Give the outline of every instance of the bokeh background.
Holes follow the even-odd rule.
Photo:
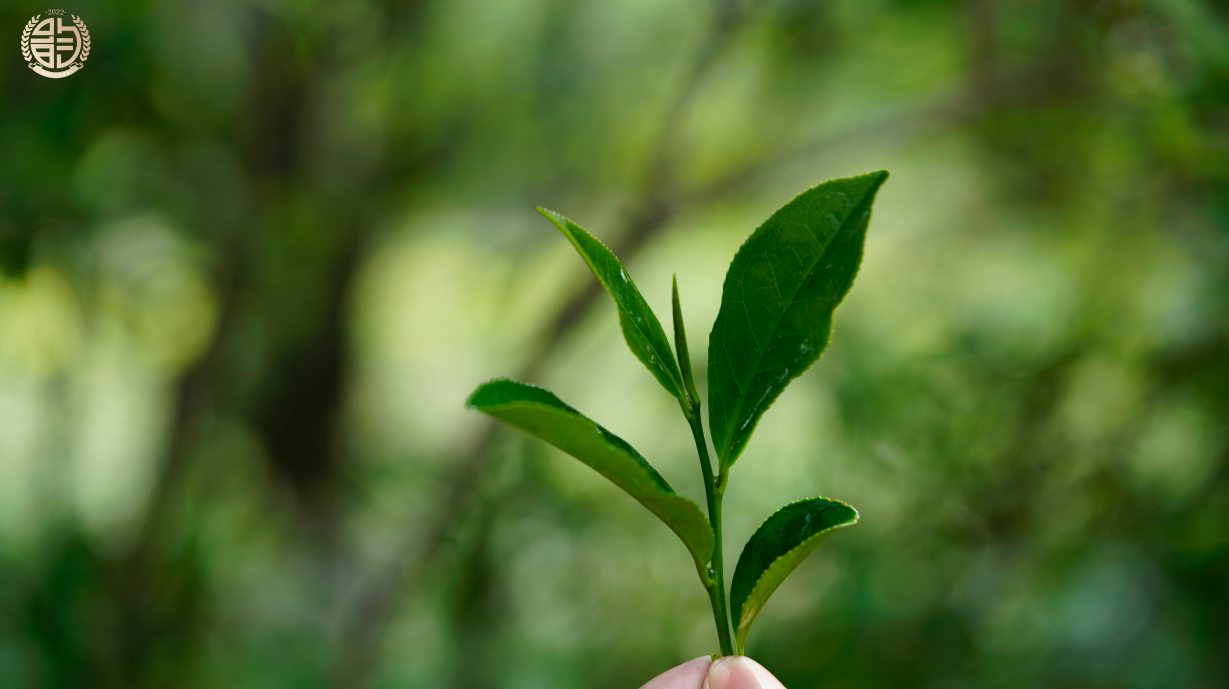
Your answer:
[[[800,190],[829,178],[887,168],[858,281],[838,313],[831,350],[773,406],[733,473],[726,497],[727,572],[753,529],[781,503],[820,494],[855,504],[863,521],[829,541],[789,579],[760,616],[747,649],[793,689],[897,687],[1227,687],[1229,676],[1229,9],[1201,0],[619,0],[81,0],[66,9],[87,21],[94,48],[83,71],[59,81],[30,74],[17,49],[22,27],[44,5],[3,3],[0,73],[0,687],[634,688],[667,667],[718,648],[708,603],[683,546],[649,514],[580,463],[463,409],[464,398],[482,380],[508,374],[546,386],[638,447],[681,493],[703,502],[689,431],[672,400],[624,347],[613,308],[572,248],[532,206],[564,211],[616,250],[659,315],[668,315],[670,275],[677,272],[700,385],[727,262],[756,225]]]

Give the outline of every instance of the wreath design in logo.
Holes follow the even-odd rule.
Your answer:
[[[85,23],[76,15],[69,15],[71,22],[65,23],[64,10],[48,10],[49,17],[40,20],[41,14],[33,17],[23,29],[21,42],[22,54],[32,71],[49,78],[61,78],[71,75],[83,67],[91,49],[91,38]]]

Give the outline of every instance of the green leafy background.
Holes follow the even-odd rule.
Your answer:
[[[342,2],[86,0],[65,8],[88,23],[93,51],[80,73],[50,81],[22,66],[19,33],[43,5],[0,4],[0,661],[2,687],[468,687],[632,689],[668,666],[716,650],[709,606],[685,548],[658,520],[577,461],[463,408],[476,384],[503,374],[545,386],[644,453],[679,495],[702,500],[690,435],[674,400],[626,349],[613,305],[570,245],[532,208],[541,204],[575,219],[619,256],[659,318],[670,312],[671,274],[677,274],[701,399],[707,399],[705,347],[730,259],[755,227],[797,193],[823,180],[886,168],[893,174],[877,198],[862,267],[822,359],[777,399],[734,468],[724,500],[728,574],[745,539],[781,504],[821,494],[857,506],[860,523],[828,540],[784,582],[757,619],[747,650],[793,689],[895,687],[1223,687],[1229,684],[1229,58],[1229,16],[1221,4],[1188,0],[1073,0],[760,2],[525,0]]]

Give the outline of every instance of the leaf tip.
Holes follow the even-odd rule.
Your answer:
[[[494,378],[480,384],[467,398],[465,402],[465,408],[469,410],[481,411],[481,405],[478,398],[487,390],[489,386],[503,380],[508,380],[505,378]]]
[[[536,210],[549,220],[557,227],[561,230],[566,232],[567,219],[564,216],[557,212],[541,206],[535,206]]]
[[[467,399],[465,403],[466,410],[484,411],[484,407],[487,407],[497,402],[489,397],[498,395],[501,389],[506,390],[509,386],[519,388],[530,388],[545,391],[545,389],[506,377],[497,377],[486,381],[479,385]]]
[[[568,225],[570,221],[564,216],[557,212],[541,206],[535,206],[535,209],[554,224],[558,228],[566,234],[568,233]]]

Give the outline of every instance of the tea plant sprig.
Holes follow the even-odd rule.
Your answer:
[[[724,586],[721,505],[731,469],[746,446],[761,416],[789,383],[816,362],[829,343],[833,313],[851,287],[860,263],[873,200],[889,173],[881,172],[828,181],[798,195],[756,229],[735,255],[725,279],[720,309],[710,335],[708,365],[709,424],[717,463],[716,476],[707,447],[675,277],[672,295],[674,348],[652,310],[613,253],[578,225],[559,214],[539,207],[573,245],[616,303],[623,335],[632,352],[678,402],[693,435],[703,476],[708,518],[695,502],[680,496],[635,449],[543,388],[508,379],[496,379],[478,387],[467,405],[538,437],[594,468],[650,510],[678,535],[692,556],[698,574],[709,595],[722,655],[743,654],[750,626],[776,588],[832,531],[858,522],[857,510],[840,501],[817,497],[788,504],[769,517],[750,538],[740,556],[731,581],[728,610]]]

